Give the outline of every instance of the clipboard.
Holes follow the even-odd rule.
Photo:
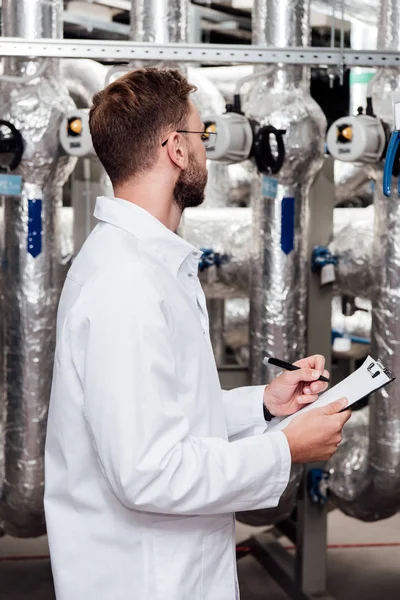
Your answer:
[[[375,360],[369,355],[362,365],[349,376],[335,386],[324,393],[313,403],[306,406],[296,413],[285,418],[269,426],[267,432],[272,432],[281,431],[287,427],[290,422],[298,416],[316,408],[325,406],[343,397],[348,398],[348,406],[342,410],[347,410],[350,406],[374,392],[384,387],[395,380],[395,376],[384,366],[380,360]]]

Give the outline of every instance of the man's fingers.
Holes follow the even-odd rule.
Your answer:
[[[294,363],[297,366],[301,368],[309,368],[317,370],[322,374],[325,368],[325,357],[321,355],[314,355],[309,357],[302,359]]]
[[[318,382],[308,383],[306,384],[303,389],[303,394],[320,394],[325,391],[328,387],[327,383],[316,381]]]
[[[306,368],[302,368],[295,371],[286,371],[282,374],[282,378],[284,378],[290,384],[295,385],[303,381],[308,382],[317,381],[323,372],[315,369]]]
[[[297,397],[297,401],[298,403],[303,405],[310,404],[314,402],[318,399],[318,395],[302,395]]]
[[[341,413],[337,416],[340,417],[341,421],[341,427],[343,427],[347,421],[351,418],[352,414],[352,412],[351,410],[347,410],[342,413]]]
[[[331,415],[337,414],[338,413],[342,410],[347,407],[348,403],[348,399],[346,398],[342,398],[326,406],[321,408],[321,410],[322,414]]]
[[[314,358],[314,369],[315,369],[322,372],[320,373],[323,373],[325,369],[325,357],[321,355],[316,355],[312,358]]]

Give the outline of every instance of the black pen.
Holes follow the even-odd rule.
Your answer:
[[[301,368],[292,364],[276,358],[267,358],[267,357],[263,360],[264,364],[270,363],[268,364],[270,364],[281,368],[290,371],[298,370]],[[324,382],[329,383],[329,379],[321,375],[318,380]]]

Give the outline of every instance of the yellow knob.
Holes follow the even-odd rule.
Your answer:
[[[352,135],[353,133],[352,128],[353,127],[349,126],[344,129],[343,130],[341,133],[342,136],[349,141],[353,140],[352,139]]]
[[[79,118],[78,118],[69,123],[69,127],[72,132],[77,135],[81,135],[82,131],[82,120]]]

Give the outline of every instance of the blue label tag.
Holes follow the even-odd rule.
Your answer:
[[[0,174],[0,195],[17,196],[21,196],[22,184],[22,177],[18,175],[4,174]]]
[[[42,200],[36,199],[34,200],[28,200],[28,226],[27,249],[28,253],[35,259],[42,251]]]
[[[281,216],[281,248],[284,253],[288,255],[294,250],[295,224],[295,197],[286,197],[282,199]]]
[[[262,196],[268,198],[275,199],[277,195],[278,181],[277,179],[263,175],[261,185],[261,192]]]

